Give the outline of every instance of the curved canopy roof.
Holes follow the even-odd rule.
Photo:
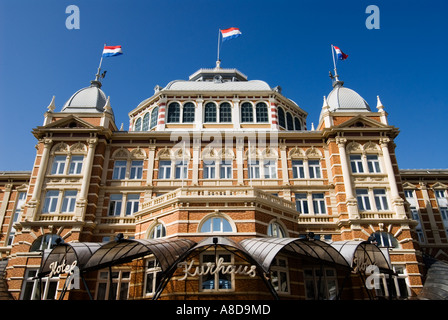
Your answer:
[[[335,263],[348,268],[350,267],[349,265],[342,255],[328,243],[318,240],[312,240],[296,238],[254,238],[250,239],[241,240],[240,244],[262,267],[265,272],[269,272],[269,270],[273,260],[280,251],[284,250],[327,262],[331,263]]]
[[[379,267],[382,271],[386,271],[391,269],[388,260],[379,247],[372,243],[365,241],[356,241],[344,241],[332,242],[331,246],[337,250],[345,259],[349,263],[352,268],[357,269],[361,268],[361,264],[366,265],[375,265]]]
[[[62,108],[61,112],[72,113],[100,113],[104,112],[104,108],[106,104],[107,99],[105,93],[101,89],[101,83],[98,81],[91,81],[91,86],[83,88],[74,93],[67,101]]]
[[[61,243],[53,248],[50,252],[44,253],[44,257],[42,259],[40,271],[39,276],[41,277],[45,276],[51,272],[51,265],[55,262],[60,266],[63,262],[67,265],[71,265],[75,261],[77,261],[77,265],[81,270],[89,260],[94,253],[101,247],[102,243],[77,242],[72,243]]]
[[[122,239],[124,240],[110,242],[104,245],[94,253],[85,266],[83,271],[88,271],[101,269],[113,265],[129,262],[136,258],[150,254],[154,254],[160,265],[162,271],[168,270],[177,260],[181,256],[194,245],[193,241],[186,239],[140,239],[132,240]]]
[[[328,94],[327,101],[331,111],[356,112],[369,112],[371,111],[370,107],[367,103],[358,93],[351,89],[343,87],[343,81],[339,81],[334,85],[334,89]]]

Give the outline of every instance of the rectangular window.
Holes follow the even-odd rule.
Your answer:
[[[81,174],[84,156],[80,155],[76,155],[71,157],[69,169],[69,174]]]
[[[131,215],[139,210],[139,203],[140,195],[138,194],[128,194],[126,200],[126,215]]]
[[[231,265],[233,259],[231,254],[218,252],[216,258],[214,254],[203,254],[201,257],[201,264],[206,265],[209,263],[216,264],[216,260],[222,259],[222,263],[221,265],[223,268],[218,272],[212,274],[208,273],[200,277],[200,288],[204,291],[233,291],[233,280],[234,276],[233,273],[228,273],[222,272],[227,269],[227,266]]]
[[[265,179],[273,179],[277,178],[277,170],[276,161],[274,160],[264,160],[263,164],[264,176]]]
[[[304,269],[304,279],[305,283],[306,299],[311,300],[336,300],[338,292],[337,279],[337,274],[335,269],[326,268],[322,270],[321,268],[311,268],[309,269]]]
[[[378,157],[378,155],[367,155],[367,161],[369,172],[370,173],[380,173],[381,171],[379,162]]]
[[[61,212],[63,212],[70,213],[75,211],[75,206],[77,194],[77,190],[68,190],[64,192],[64,193]]]
[[[167,160],[161,160],[163,161],[159,161],[158,175],[158,179],[170,179],[171,177],[171,161]]]
[[[111,194],[110,196],[109,211],[109,213],[108,211],[109,216],[120,216],[121,212],[122,202],[122,194]]]
[[[278,293],[289,293],[289,274],[288,270],[287,259],[275,257],[273,261],[271,267],[271,281],[274,288]]]
[[[137,160],[139,161],[131,161],[130,174],[130,179],[142,179],[143,167],[143,161],[141,160]]]
[[[362,162],[361,155],[350,155],[350,162],[351,168],[353,173],[363,173],[363,167]]]
[[[307,195],[306,193],[295,193],[296,209],[298,211],[303,214],[308,214],[309,212],[308,204]]]
[[[188,175],[187,176],[188,168],[188,161],[182,160],[175,162],[175,179],[187,179]]]
[[[113,179],[125,179],[127,162],[126,160],[118,160],[114,162]]]
[[[158,262],[155,258],[152,258],[147,260],[146,268],[146,272],[145,289],[144,288],[145,295],[153,295],[160,281],[161,272],[162,272],[161,268]]]
[[[321,174],[320,161],[318,160],[310,160],[308,161],[309,171],[309,177],[312,179],[317,178],[315,179],[319,179],[322,178]]]
[[[65,155],[61,155],[59,156],[55,156],[53,162],[52,168],[51,170],[51,174],[63,174],[64,172],[66,160],[66,156]]]
[[[14,212],[13,219],[11,224],[11,228],[8,239],[7,246],[11,246],[13,242],[16,231],[14,227],[14,225],[19,219],[23,205],[25,204],[26,196],[26,192],[19,192],[18,195]]]
[[[59,195],[59,191],[55,190],[50,190],[46,192],[42,213],[52,213],[56,212],[58,199]]]
[[[302,160],[293,160],[292,163],[293,178],[297,179],[298,178],[305,178],[304,170],[304,165]]]
[[[259,179],[260,177],[260,172],[259,161],[257,160],[250,160],[252,161],[248,161],[248,171],[249,179]]]
[[[109,276],[109,271],[100,271],[98,274],[97,287],[95,300],[127,300],[128,296],[130,280],[130,271],[120,270],[118,271],[112,271],[112,285]]]
[[[435,190],[435,193],[438,205],[440,208],[444,208],[448,207],[448,200],[445,195],[445,191],[443,190]]]
[[[45,277],[40,280],[36,278],[38,270],[36,269],[27,269],[23,283],[21,300],[55,300],[56,298],[58,284],[59,278],[57,277],[51,278]],[[41,287],[43,291],[41,296]]]
[[[358,209],[361,211],[370,211],[371,209],[371,207],[368,193],[368,189],[357,189],[356,192],[357,199],[358,205]]]
[[[414,190],[407,190],[403,191],[405,192],[406,201],[408,201],[409,202],[411,207],[417,207],[417,202],[414,196]]]
[[[326,214],[325,198],[323,193],[317,193],[312,195],[313,204],[314,214]]]
[[[203,164],[203,178],[206,179],[215,179],[215,170],[216,164],[215,166],[215,161],[204,161]]]
[[[232,179],[232,160],[225,160],[220,162],[220,178],[223,179]]]
[[[388,203],[385,189],[374,189],[374,196],[375,200],[376,208],[378,211],[383,211],[388,210]]]

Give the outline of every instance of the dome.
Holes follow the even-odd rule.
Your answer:
[[[83,88],[74,93],[68,101],[64,105],[61,112],[76,113],[100,113],[104,112],[104,107],[106,104],[107,99],[105,94],[100,88],[102,84],[98,81],[91,81],[91,85],[89,87]]]
[[[343,81],[337,81],[334,85],[334,89],[330,92],[327,98],[327,101],[331,111],[346,112],[370,112],[371,110],[367,103],[358,93],[351,89],[343,87]]]

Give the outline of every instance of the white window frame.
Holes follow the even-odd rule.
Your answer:
[[[69,166],[69,170],[68,174],[73,175],[78,175],[82,173],[83,162],[84,160],[84,155],[72,155],[70,158]]]
[[[71,213],[75,212],[76,204],[76,200],[78,192],[78,190],[65,190],[63,193],[62,203],[61,212],[64,213]],[[67,194],[67,193],[71,193],[72,194]]]
[[[263,177],[266,179],[276,179],[277,177],[277,161],[272,159],[264,159],[263,162]]]
[[[270,270],[271,270],[271,282],[275,290],[280,294],[290,294],[290,286],[289,273],[288,260],[286,257],[276,256],[272,262]]]
[[[203,179],[215,179],[216,177],[216,161],[214,160],[203,160]]]
[[[298,211],[302,214],[309,214],[310,212],[308,200],[308,194],[306,193],[295,193],[296,209]],[[297,196],[300,195],[300,197]],[[303,196],[304,194],[304,198]]]
[[[293,179],[304,179],[305,177],[305,168],[304,161],[302,160],[292,160],[292,167],[293,175]]]
[[[127,284],[127,288],[126,299],[122,300],[127,300],[129,296],[129,292],[131,281],[130,283],[131,275],[131,270],[127,269],[112,269],[112,275],[117,274],[119,277],[113,277],[112,280],[113,285],[113,289],[116,289],[114,300],[120,300],[120,296],[123,285]],[[95,300],[98,300],[99,288],[100,284],[105,284],[105,289],[104,300],[109,300],[109,294],[111,289],[110,287],[109,270],[103,269],[98,271],[98,275],[95,293]],[[129,278],[123,276],[127,273],[129,274]]]
[[[127,162],[127,160],[115,160],[114,164],[112,180],[121,180],[126,178]]]
[[[129,179],[142,179],[143,175],[143,171],[144,161],[142,160],[132,160],[130,166],[130,172]]]
[[[26,299],[27,300],[55,300],[57,296],[58,292],[59,283],[59,277],[51,277],[53,278],[45,277],[41,278],[41,281],[36,278],[38,271],[39,270],[34,268],[30,268],[26,270],[25,276],[23,282],[20,300],[25,300],[25,296],[25,294],[31,290],[30,299]],[[54,284],[54,282],[56,286],[54,289],[54,296],[48,297],[50,289]],[[43,294],[41,299],[40,293],[41,283],[42,281]]]
[[[358,205],[358,210],[361,211],[372,211],[372,207],[370,201],[369,190],[365,188],[358,188],[360,189],[356,189],[356,194]]]
[[[121,212],[123,208],[123,194],[110,194],[109,198],[108,215],[109,216],[121,216]],[[118,198],[119,196],[119,200]]]
[[[282,238],[286,237],[286,232],[282,225],[277,222],[271,222],[268,226],[268,230],[267,235],[271,237],[278,238]]]
[[[378,155],[371,154],[367,154],[366,157],[368,172],[371,173],[380,173],[382,172]],[[374,157],[376,158],[373,158]]]
[[[126,197],[126,213],[125,211],[126,216],[130,216],[134,214],[134,213],[138,211],[139,207],[140,198],[140,194],[127,194]]]
[[[149,239],[155,239],[162,238],[166,236],[166,228],[162,223],[158,223],[152,228],[149,235]]]
[[[60,192],[59,190],[47,190],[45,196],[41,212],[47,214],[52,214],[58,212],[58,208]]]
[[[188,167],[189,161],[187,160],[176,160],[174,166],[175,179],[187,179],[188,177]]]
[[[144,296],[152,296],[154,295],[156,290],[159,283],[158,279],[162,270],[158,261],[154,256],[153,258],[151,258],[147,259],[145,264],[146,266],[145,276],[144,287]],[[151,286],[150,290],[148,293],[149,286]],[[147,283],[150,281],[152,283]]]
[[[327,210],[326,206],[325,195],[324,193],[313,193],[312,196],[312,200],[313,204],[312,209],[313,207],[313,213],[316,214],[327,214]],[[321,197],[318,198],[321,194],[324,197],[320,198]]]
[[[167,179],[171,179],[172,167],[172,161],[170,160],[161,160],[159,161],[158,172],[158,179],[162,179],[166,180]]]
[[[233,232],[233,227],[231,223],[227,218],[220,216],[215,216],[215,215],[209,217],[202,222],[200,226],[200,232],[203,233],[224,233]],[[225,230],[227,229],[227,223],[228,225],[229,230]],[[208,228],[205,231],[204,228]]]
[[[230,288],[219,288],[219,283],[221,272],[210,275],[209,273],[205,276],[201,275],[199,279],[199,292],[233,292],[235,289],[235,277],[234,273],[227,274],[223,275],[230,277]],[[234,265],[234,255],[228,252],[217,251],[216,253],[205,252],[201,253],[200,257],[200,261],[202,265],[206,265],[209,261],[216,265],[217,261],[224,256],[226,257],[230,257],[230,262],[225,259],[222,265],[225,270],[228,265]],[[214,288],[203,288],[204,277],[214,277]],[[207,257],[207,259],[203,258]]]
[[[258,160],[248,160],[247,165],[248,163],[248,178],[251,179],[260,179],[260,161]]]
[[[308,160],[308,164],[309,178],[312,179],[322,179],[322,172],[321,167],[320,160]]]
[[[53,161],[51,170],[51,174],[54,175],[61,175],[65,174],[65,170],[67,159],[67,155],[56,155],[53,157]]]
[[[352,169],[352,173],[364,173],[363,163],[361,154],[353,154],[349,156],[351,171]]]
[[[233,165],[233,161],[231,160],[221,160],[219,163],[220,169],[219,167],[220,177],[222,179],[232,179]]]
[[[373,190],[374,200],[375,206],[377,211],[389,211],[390,209],[390,207],[388,201],[387,191],[386,189],[376,188],[374,189]],[[377,193],[381,191],[382,192],[384,192],[384,194]]]
[[[23,205],[26,203],[26,199],[27,193],[23,191],[18,191],[17,194],[17,199],[15,204],[15,208],[14,212],[10,226],[11,226],[8,237],[7,246],[11,246],[14,240],[16,229],[14,228],[14,224],[18,221],[19,221],[22,210]]]

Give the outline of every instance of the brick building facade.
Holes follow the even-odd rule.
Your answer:
[[[250,80],[238,70],[221,68],[218,63],[215,69],[200,69],[187,80],[172,81],[164,88],[157,86],[153,96],[143,101],[129,113],[129,131],[118,130],[109,98],[104,93],[98,80],[91,81],[91,85],[76,92],[57,113],[53,98],[45,114],[43,125],[32,129],[37,140],[36,155],[31,172],[0,172],[0,256],[6,263],[4,271],[8,294],[15,299],[239,299],[332,299],[417,298],[423,287],[426,272],[424,255],[446,261],[448,224],[447,205],[448,171],[399,170],[394,150],[398,129],[388,123],[387,114],[379,98],[374,112],[362,97],[339,81],[333,82],[333,89],[324,100],[318,126],[309,131],[306,121],[307,113],[291,100],[283,96],[279,87],[272,88],[264,81]],[[82,280],[79,289],[65,290],[69,269],[55,272],[55,267],[71,263],[77,267]],[[368,266],[375,267],[375,288],[367,286],[372,273]]]

